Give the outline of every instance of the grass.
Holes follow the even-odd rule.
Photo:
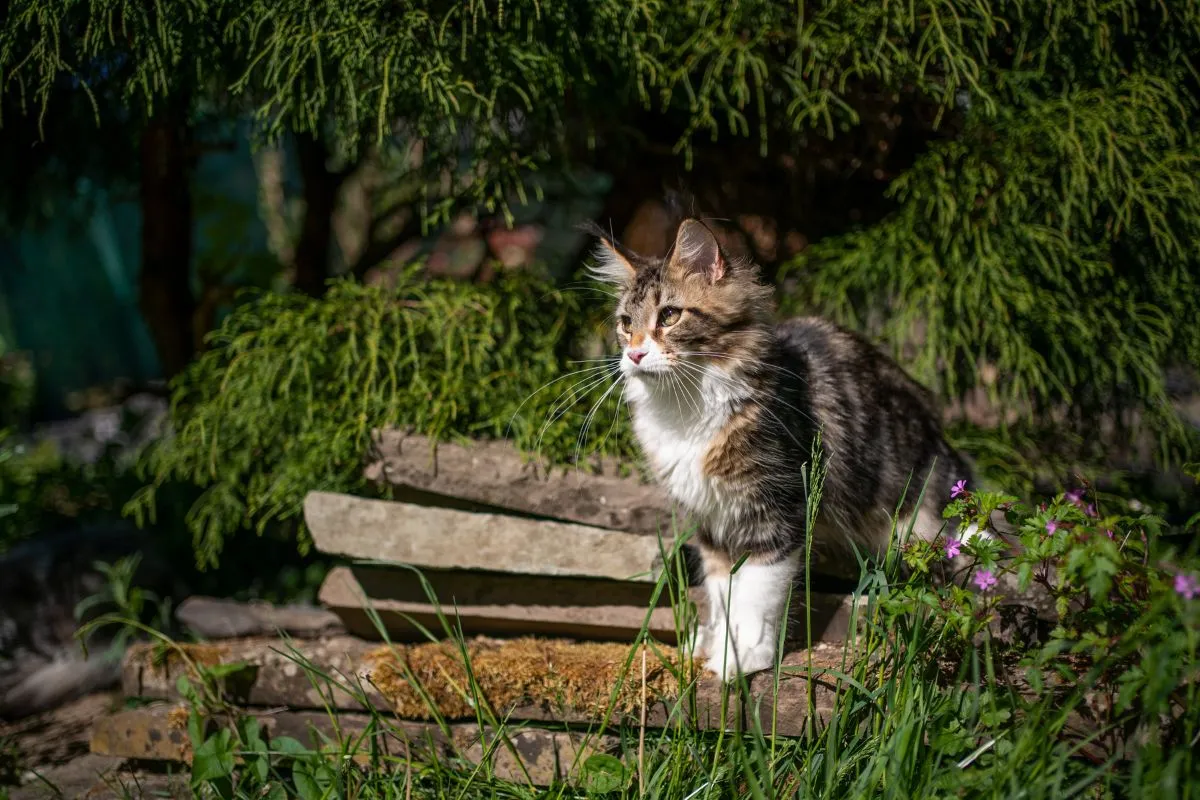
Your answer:
[[[479,742],[471,759],[458,746],[411,754],[404,745],[411,733],[394,717],[371,707],[364,678],[327,672],[286,641],[280,646],[329,701],[324,710],[334,735],[313,732],[309,742],[264,735],[257,723],[223,697],[220,682],[246,665],[190,663],[186,649],[155,633],[191,666],[180,688],[191,706],[186,724],[195,750],[190,782],[198,796],[253,798],[425,798],[637,796],[695,800],[714,798],[940,798],[1191,797],[1200,792],[1200,704],[1195,677],[1200,673],[1200,602],[1180,590],[1179,576],[1196,576],[1194,559],[1158,549],[1152,519],[1101,516],[1099,496],[1063,494],[1035,507],[1002,496],[966,492],[946,511],[982,521],[1000,510],[1019,533],[1020,547],[1005,553],[996,543],[963,543],[964,565],[948,565],[941,543],[903,541],[878,562],[863,562],[856,595],[860,612],[833,668],[806,657],[799,666],[776,666],[768,691],[758,693],[763,713],[743,726],[728,710],[746,684],[726,689],[720,700],[723,724],[704,730],[693,723],[700,698],[697,669],[643,633],[625,650],[606,704],[589,725],[570,728],[580,749],[562,771],[571,779],[540,786],[533,775],[504,757],[515,753],[529,723],[509,718],[507,708],[493,703],[452,609],[439,614],[439,630],[421,629],[426,640],[445,643],[456,669],[419,677],[372,610],[377,629],[399,668],[390,679],[402,682],[445,738],[461,746],[464,726]],[[1056,611],[1040,637],[1006,642],[995,627],[1001,608],[996,593],[976,588],[983,572],[1012,576],[1051,594]],[[661,728],[646,725],[645,701],[629,700],[648,666],[671,670],[679,688]],[[669,594],[684,629],[689,615],[682,561],[673,551],[655,592]],[[797,675],[808,680],[807,715],[777,703],[780,686]],[[340,694],[366,705],[365,725],[352,725],[331,699]],[[118,615],[91,624],[140,624]],[[434,603],[437,599],[419,571],[412,570]],[[457,719],[442,712],[459,704]],[[772,735],[783,727],[799,735]]]

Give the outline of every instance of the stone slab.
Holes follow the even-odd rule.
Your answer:
[[[208,639],[214,639],[283,633],[299,638],[315,638],[344,632],[341,621],[336,615],[325,609],[295,605],[277,606],[266,603],[245,603],[232,600],[200,596],[192,596],[185,599],[175,611],[176,619],[194,633]]]
[[[426,493],[457,499],[502,512],[524,514],[637,533],[671,533],[678,521],[664,490],[635,476],[621,476],[613,463],[596,463],[597,472],[590,473],[572,468],[550,469],[503,441],[434,442],[428,438],[394,430],[375,431],[365,473],[369,480],[390,485],[415,497]]]
[[[242,706],[302,710],[364,711],[367,705],[415,722],[431,719],[430,702],[447,721],[474,719],[481,701],[503,720],[595,725],[603,721],[639,724],[642,714],[641,685],[645,681],[645,719],[648,727],[664,727],[672,720],[691,720],[705,728],[750,726],[755,717],[769,731],[775,682],[770,672],[751,676],[746,697],[681,660],[673,648],[647,649],[647,673],[643,679],[640,660],[630,645],[581,643],[526,639],[501,641],[479,637],[464,644],[471,656],[472,674],[468,679],[457,646],[442,642],[388,647],[350,637],[336,637],[318,642],[293,641],[289,646],[277,640],[254,638],[182,646],[192,662],[204,664],[239,663],[250,665],[242,677],[225,685],[228,698]],[[810,651],[788,653],[779,681],[777,733],[799,736],[811,711],[825,716],[833,705],[833,686],[824,679],[810,684],[805,675],[810,658],[815,669],[844,669],[843,648],[837,644],[818,644]],[[178,655],[165,655],[154,645],[132,645],[124,661],[123,688],[127,697],[177,700],[176,679],[190,670]],[[473,681],[480,699],[469,702],[462,692]]]
[[[364,603],[374,610],[389,636],[402,641],[422,638],[421,628],[442,632],[445,619],[466,634],[564,636],[576,639],[633,641],[645,625],[654,638],[673,644],[677,640],[674,614],[664,593],[657,608],[649,611],[655,585],[642,582],[431,570],[422,572],[437,603],[433,603],[415,574],[404,570],[358,566],[334,568],[320,587],[319,601],[341,619],[349,633],[368,639],[381,639],[375,620],[364,608]]]
[[[389,637],[402,641],[422,640],[421,628],[442,633],[447,619],[465,634],[566,636],[573,639],[633,642],[644,627],[656,640],[677,645],[679,628],[667,589],[660,593],[657,607],[648,615],[655,586],[645,583],[455,571],[423,571],[427,587],[411,571],[376,567],[356,566],[331,569],[320,589],[319,600],[342,620],[349,633],[373,641],[381,638],[376,619],[365,609],[372,608]],[[809,597],[811,603],[812,641],[844,641],[849,633],[853,606],[853,596],[812,592]],[[793,596],[789,641],[797,644],[809,642],[805,632],[809,616],[804,610],[805,596],[799,591]],[[689,597],[702,621],[709,608],[701,587],[690,588]]]
[[[304,517],[318,551],[330,555],[416,566],[421,568],[464,569],[532,575],[567,576],[653,582],[653,568],[660,554],[660,541],[652,537],[575,524],[425,506],[312,491],[304,500]]]
[[[413,761],[458,757],[476,766],[488,759],[494,775],[503,780],[545,786],[577,777],[579,765],[592,753],[616,751],[620,743],[614,735],[589,736],[583,733],[525,728],[506,732],[499,743],[495,729],[470,723],[451,724],[445,729],[434,723],[417,723],[381,718],[373,726],[371,714],[344,711],[335,720],[325,713],[289,711],[249,711],[260,723],[269,748],[272,737],[288,736],[314,748],[320,745],[319,735],[337,742],[357,742],[362,761],[368,760],[369,747],[362,737],[371,736],[384,768],[402,769],[410,757]],[[91,743],[92,754],[101,756],[189,764],[193,753],[186,731],[186,708],[172,704],[158,704],[125,711],[97,721]]]

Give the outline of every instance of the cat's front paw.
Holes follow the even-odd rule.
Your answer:
[[[767,639],[741,647],[738,642],[727,640],[723,643],[716,645],[709,650],[710,657],[706,664],[706,669],[716,675],[724,682],[729,682],[737,678],[739,674],[748,676],[772,668],[775,662],[775,645],[773,640]]]

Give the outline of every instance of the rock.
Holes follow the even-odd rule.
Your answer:
[[[9,797],[13,800],[60,800],[64,798],[85,798],[89,800],[188,796],[186,776],[177,777],[172,784],[164,777],[156,781],[152,790],[144,781],[138,781],[136,788],[126,783],[130,776],[123,758],[93,754],[85,754],[62,764],[52,766],[28,775],[22,786],[13,790]],[[175,790],[163,792],[163,788]]]
[[[270,712],[248,712],[258,720],[266,740],[287,735],[315,749],[318,735],[336,742],[358,742],[358,756],[365,761],[369,753],[368,743],[360,738],[373,729],[374,745],[391,757],[380,762],[399,770],[407,760],[460,758],[477,765],[487,758],[495,775],[502,780],[532,783],[541,787],[572,778],[571,765],[579,765],[590,753],[615,751],[620,741],[614,736],[589,736],[584,734],[524,728],[504,733],[509,745],[497,744],[497,730],[472,723],[451,725],[444,729],[435,723],[390,722],[382,729],[373,726],[371,715],[344,711],[334,720],[327,714],[316,712],[274,711]],[[119,713],[98,721],[91,744],[94,756],[186,763],[191,762],[192,750],[186,731],[187,710],[179,705],[159,704]]]
[[[121,653],[108,649],[103,649],[87,657],[77,648],[74,652],[66,651],[54,659],[26,669],[20,681],[6,689],[0,699],[0,718],[18,719],[48,709],[52,709],[67,701],[117,685],[121,674]]]
[[[397,487],[399,500],[413,499],[429,503],[468,501],[467,510],[488,510],[534,516],[644,534],[671,533],[673,524],[671,505],[662,489],[632,477],[620,477],[614,464],[604,464],[602,474],[590,474],[574,469],[549,470],[524,456],[508,442],[492,441],[463,444],[444,442],[435,445],[429,438],[386,429],[375,433],[365,474],[368,479]]]
[[[423,571],[424,583],[411,571],[382,567],[335,567],[321,586],[319,601],[336,614],[352,634],[368,639],[381,638],[370,608],[391,638],[406,641],[424,638],[420,628],[446,634],[438,612],[465,635],[547,635],[577,639],[633,642],[644,627],[656,640],[675,645],[680,624],[671,606],[669,589],[661,591],[657,606],[647,619],[655,586],[647,583],[444,570]],[[806,642],[805,626],[811,617],[814,641],[842,641],[848,636],[853,606],[852,595],[811,593],[811,615],[804,611],[805,594],[799,590],[792,599],[789,641],[799,644]],[[702,587],[689,589],[689,598],[702,620],[709,610]]]
[[[432,702],[439,716],[450,721],[473,720],[478,710],[464,700],[461,690],[466,680],[457,646],[444,642],[386,647],[349,637],[338,637],[318,642],[294,641],[289,648],[271,639],[248,639],[182,647],[193,663],[247,663],[244,676],[226,687],[227,696],[243,706],[313,711],[331,708],[344,712],[363,711],[366,705],[410,721],[433,721]],[[478,638],[464,643],[471,657],[473,682],[498,719],[564,724],[640,724],[642,696],[641,661],[631,645],[579,643],[540,639],[501,641]],[[723,697],[725,689],[713,676],[697,674],[693,685],[689,668],[681,664],[673,648],[647,649],[646,726],[659,729],[682,718],[703,727],[736,729],[751,724],[756,708],[759,723],[771,730],[770,708],[776,688],[780,710],[775,729],[779,735],[801,735],[810,709],[810,685],[804,676],[810,662],[815,670],[842,670],[844,658],[841,645],[822,644],[785,655],[777,688],[771,672],[751,676],[747,702],[739,702],[737,688],[727,704]],[[134,645],[127,654],[122,675],[126,697],[178,700],[175,680],[189,671],[179,654],[169,654],[164,663],[151,645]],[[832,707],[837,673],[829,673],[811,687],[811,709],[825,716]],[[414,677],[421,682],[421,692],[413,688]]]
[[[138,393],[127,397],[119,404],[87,410],[71,418],[38,426],[30,438],[32,442],[51,442],[68,462],[92,464],[97,463],[106,453],[112,452],[119,464],[130,465],[144,446],[166,432],[169,407],[169,401],[164,397],[149,393]]]
[[[330,571],[318,594],[322,604],[337,614],[351,633],[369,639],[380,639],[380,633],[363,603],[367,600],[390,636],[402,640],[422,639],[419,626],[442,633],[439,612],[466,635],[548,635],[580,639],[633,641],[646,623],[654,585],[649,583],[437,570],[423,573],[437,603],[432,602],[415,573],[395,569],[360,567],[340,567]],[[656,638],[673,644],[676,640],[675,617],[664,591],[659,607],[649,614],[648,632]]]
[[[177,761],[191,764],[192,747],[187,730],[188,709],[181,705],[160,704],[155,706],[123,711],[98,719],[94,725],[90,743],[91,753],[95,755],[151,760]]]
[[[652,582],[652,569],[661,552],[657,538],[575,524],[368,499],[314,491],[305,498],[304,516],[317,550],[325,554],[427,568],[480,570],[530,575],[580,577]]]
[[[243,603],[231,600],[199,596],[193,596],[186,599],[176,610],[176,619],[193,632],[207,639],[216,639],[284,633],[297,638],[312,638],[345,632],[337,615],[323,609],[299,605],[277,606],[266,603]]]

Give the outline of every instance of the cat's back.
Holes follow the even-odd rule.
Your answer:
[[[829,459],[822,504],[825,517],[835,521],[839,534],[873,547],[885,547],[891,528],[891,515],[901,498],[907,510],[923,487],[929,488],[915,525],[918,536],[929,538],[941,530],[941,506],[954,480],[971,477],[968,463],[944,440],[939,407],[934,395],[864,337],[822,318],[804,317],[784,320],[775,327],[780,365],[796,384],[794,395],[806,399],[800,412],[821,431],[823,449]]]
[[[785,369],[803,377],[813,403],[846,410],[874,398],[889,406],[898,403],[923,416],[941,416],[935,396],[862,335],[819,317],[792,317],[777,324],[775,331]]]

